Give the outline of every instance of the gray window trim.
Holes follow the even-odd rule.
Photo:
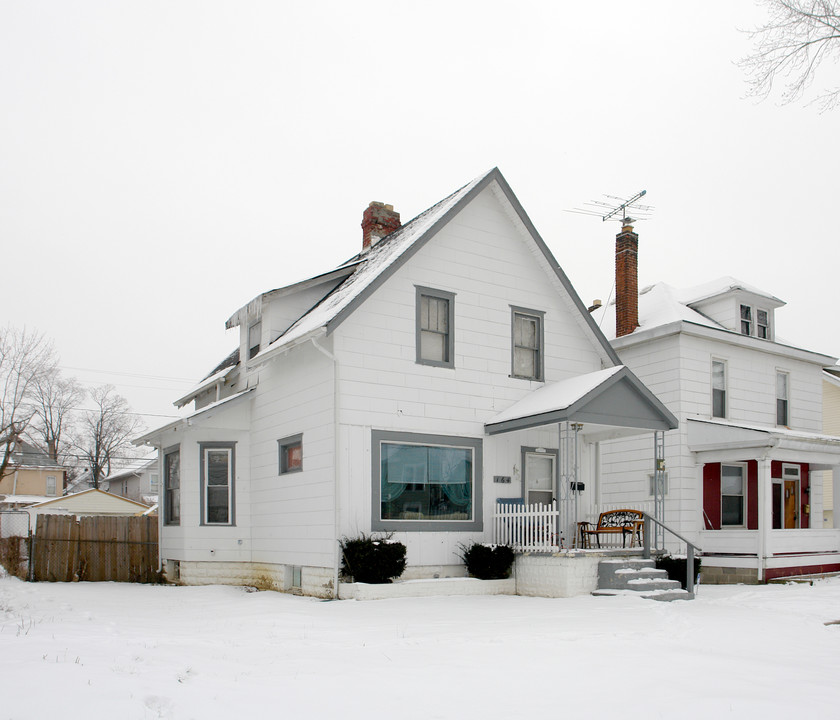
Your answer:
[[[454,350],[455,316],[454,312],[455,294],[451,292],[420,286],[415,286],[416,290],[415,335],[416,359],[417,364],[439,367],[454,368]],[[447,345],[447,361],[443,362],[425,359],[421,358],[421,343],[420,339],[421,327],[421,300],[423,296],[448,300],[448,332],[446,341]]]
[[[163,450],[163,483],[162,492],[163,508],[163,524],[166,526],[180,526],[180,510],[181,506],[180,499],[180,491],[182,483],[180,456],[180,445],[173,445]],[[179,507],[178,518],[175,522],[171,518],[171,510],[168,498],[168,489],[169,489],[166,457],[175,453],[179,453]]]
[[[303,445],[302,440],[304,434],[301,433],[278,440],[278,474],[282,475],[295,473],[303,471],[303,458],[302,449]],[[297,468],[288,469],[286,465],[285,454],[285,449],[290,446],[301,445],[301,466]]]
[[[226,441],[221,442],[213,441],[199,442],[200,490],[200,526],[223,527],[235,526],[235,467],[236,463],[235,454],[236,442]],[[205,514],[206,508],[206,483],[205,452],[209,449],[230,449],[230,486],[229,495],[230,499],[229,522],[225,523],[212,523],[206,522]]]
[[[544,370],[545,344],[545,312],[527,308],[511,305],[511,349],[510,362],[511,372],[510,377],[535,381],[543,382],[545,377]],[[518,375],[515,372],[515,323],[517,315],[531,316],[537,318],[539,322],[539,345],[538,349],[537,376],[535,377]]]
[[[371,531],[459,532],[483,531],[483,438],[424,434],[404,432],[373,430],[371,451],[372,465],[372,490],[371,494],[372,502]],[[394,442],[433,446],[468,448],[473,449],[473,519],[468,521],[400,520],[381,520],[381,442]]]

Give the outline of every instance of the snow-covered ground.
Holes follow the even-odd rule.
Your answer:
[[[550,718],[614,716],[648,718],[840,718],[840,625],[825,624],[840,619],[840,579],[818,581],[814,585],[702,587],[695,602],[658,603],[634,597],[551,599],[499,596],[332,602],[229,587],[172,587],[117,584],[29,584],[7,577],[0,579],[0,718],[83,718],[87,719],[280,717],[331,718]]]

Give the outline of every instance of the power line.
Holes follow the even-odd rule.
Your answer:
[[[166,376],[138,374],[119,371],[106,370],[59,365],[61,369],[112,375],[167,381],[189,383],[196,383],[195,378],[182,378]]]

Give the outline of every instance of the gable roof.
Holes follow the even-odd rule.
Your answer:
[[[467,204],[488,186],[495,183],[530,236],[571,299],[578,312],[578,318],[591,334],[601,350],[603,358],[615,365],[620,364],[620,360],[587,311],[567,277],[542,239],[498,168],[494,168],[465,185],[346,263],[342,267],[353,267],[353,271],[330,293],[294,323],[281,335],[254,357],[256,363],[264,362],[282,350],[322,333],[330,334],[368,297],[442,229]]]
[[[18,440],[15,443],[12,453],[11,462],[15,465],[22,467],[45,468],[53,468],[60,469],[64,466],[60,465],[47,454],[35,446],[27,442]]]
[[[130,512],[138,512],[147,510],[149,506],[139,502],[103,491],[99,489],[92,488],[78,493],[58,497],[31,505],[26,509],[36,511],[43,508],[57,505],[68,510],[105,512],[118,511],[121,507]]]
[[[625,365],[615,367],[570,378],[547,385],[534,391],[495,416],[484,428],[490,435],[569,421],[590,423],[599,425],[650,430],[668,430],[678,427],[677,419]]]

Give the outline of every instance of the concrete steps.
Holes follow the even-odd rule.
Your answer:
[[[598,574],[598,589],[591,593],[597,596],[606,596],[633,593],[648,599],[660,601],[670,601],[679,599],[690,600],[695,596],[683,589],[678,581],[669,580],[666,570],[656,570],[654,560],[636,559],[605,559],[599,563]]]

